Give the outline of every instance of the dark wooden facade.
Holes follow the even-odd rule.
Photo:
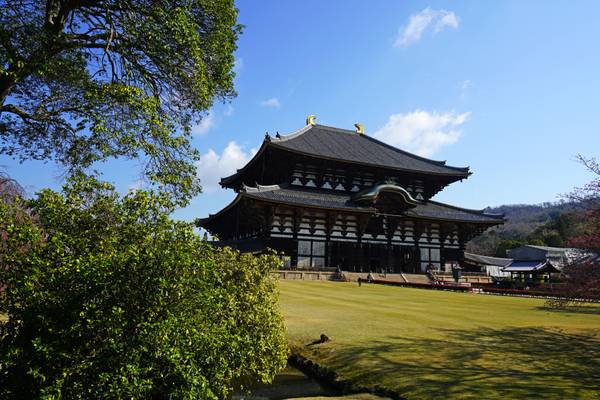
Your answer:
[[[466,242],[492,225],[502,223],[502,216],[486,214],[482,211],[468,210],[432,201],[431,197],[451,183],[469,177],[468,168],[449,167],[443,162],[428,160],[389,146],[363,134],[341,129],[312,124],[288,136],[272,138],[267,136],[256,156],[243,169],[221,181],[222,186],[234,189],[238,194],[233,202],[217,214],[198,220],[198,224],[219,238],[219,244],[227,244],[244,251],[261,251],[268,247],[283,253],[287,267],[322,269],[335,268],[352,271],[386,270],[390,272],[424,272],[427,268],[441,269],[446,264],[461,260]]]

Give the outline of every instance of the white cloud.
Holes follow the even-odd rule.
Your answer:
[[[233,71],[237,74],[242,70],[244,66],[244,62],[242,58],[237,58],[234,60]]]
[[[459,25],[459,19],[454,12],[452,12],[445,10],[439,10],[437,15],[442,16],[438,20],[434,29],[434,33],[438,33],[447,27],[457,29]]]
[[[143,179],[139,179],[128,185],[128,192],[132,192],[143,189],[145,186],[145,182]]]
[[[207,115],[203,117],[199,124],[192,127],[192,135],[197,136],[201,136],[206,134],[215,124],[214,112],[210,111]]]
[[[219,183],[220,179],[235,173],[237,169],[243,167],[256,153],[259,149],[253,148],[248,152],[234,141],[230,141],[220,156],[212,148],[205,154],[201,156],[200,160],[196,162],[197,172],[202,184],[204,193],[208,193],[216,191],[219,187]]]
[[[412,15],[406,25],[400,29],[398,36],[394,43],[394,47],[405,47],[411,44],[418,42],[425,30],[433,24],[433,32],[436,33],[440,32],[447,27],[457,29],[459,25],[459,17],[453,12],[442,9],[436,11],[428,7],[417,14]]]
[[[274,97],[269,99],[261,101],[260,104],[261,106],[271,108],[280,108],[281,106],[281,104],[278,98]]]
[[[233,115],[234,111],[234,107],[230,104],[229,105],[228,103],[223,112],[224,116],[228,117]]]
[[[460,92],[459,98],[463,101],[466,96],[466,94],[468,90],[472,85],[472,83],[471,81],[467,79],[462,82],[460,88],[461,89]]]
[[[421,110],[417,110],[412,112],[404,114],[394,114],[390,116],[386,125],[374,133],[374,137],[389,144],[425,157],[430,156],[443,146],[455,143],[459,138],[461,134],[461,127],[470,116],[470,111],[459,115],[453,112],[441,113],[435,112],[431,113]]]

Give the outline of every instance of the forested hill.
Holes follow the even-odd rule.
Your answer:
[[[467,246],[467,251],[482,254],[504,257],[506,249],[525,244],[532,244],[552,246],[566,246],[568,240],[580,232],[580,225],[573,213],[578,209],[574,203],[566,202],[559,202],[534,205],[519,204],[515,205],[504,205],[486,209],[486,212],[504,214],[507,221],[504,225],[488,229],[485,233],[469,242]]]

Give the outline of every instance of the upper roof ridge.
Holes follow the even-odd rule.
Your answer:
[[[271,138],[271,141],[276,142],[283,142],[295,138],[308,131],[312,128],[319,128],[337,132],[355,135],[358,133],[354,130],[340,128],[326,125],[316,124],[308,124],[301,128],[286,135],[282,135],[278,138]]]
[[[309,124],[287,135],[280,135],[280,137],[270,138],[270,141],[274,143],[282,143],[298,137],[314,128],[361,137],[367,140],[369,140],[396,152],[419,160],[450,169],[462,172],[469,173],[469,167],[456,167],[447,165],[445,161],[435,160],[418,155],[396,147],[375,138],[366,134],[357,135],[357,131],[353,130],[319,124]]]
[[[318,126],[309,124],[301,128],[286,135],[280,135],[280,137],[271,138],[271,142],[284,142],[288,140],[292,139],[304,133],[314,126]]]
[[[312,126],[314,126],[317,128],[323,128],[328,130],[335,131],[342,133],[345,133],[353,135],[357,135],[357,134],[356,130],[347,129],[343,128],[336,127],[325,125],[320,124],[316,124]]]

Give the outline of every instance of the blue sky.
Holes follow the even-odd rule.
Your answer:
[[[400,147],[457,166],[470,166],[474,175],[445,189],[436,200],[472,208],[519,203],[538,203],[558,200],[560,195],[592,178],[573,158],[577,153],[596,157],[600,146],[600,23],[600,2],[518,1],[495,2],[303,1],[241,1],[237,3],[245,30],[238,43],[236,88],[239,96],[229,104],[216,104],[203,122],[195,128],[194,144],[204,156],[198,167],[206,190],[185,209],[177,211],[176,217],[189,220],[218,211],[235,196],[231,190],[220,189],[215,182],[242,166],[260,145],[266,131],[285,134],[303,126],[307,115],[316,114],[318,123],[353,129],[353,123],[362,122],[367,133]],[[32,162],[21,164],[0,156],[0,164],[32,194],[44,187],[59,188],[63,183],[60,169],[51,163]],[[106,177],[124,192],[135,186],[139,176],[138,164],[112,160],[104,165]]]

